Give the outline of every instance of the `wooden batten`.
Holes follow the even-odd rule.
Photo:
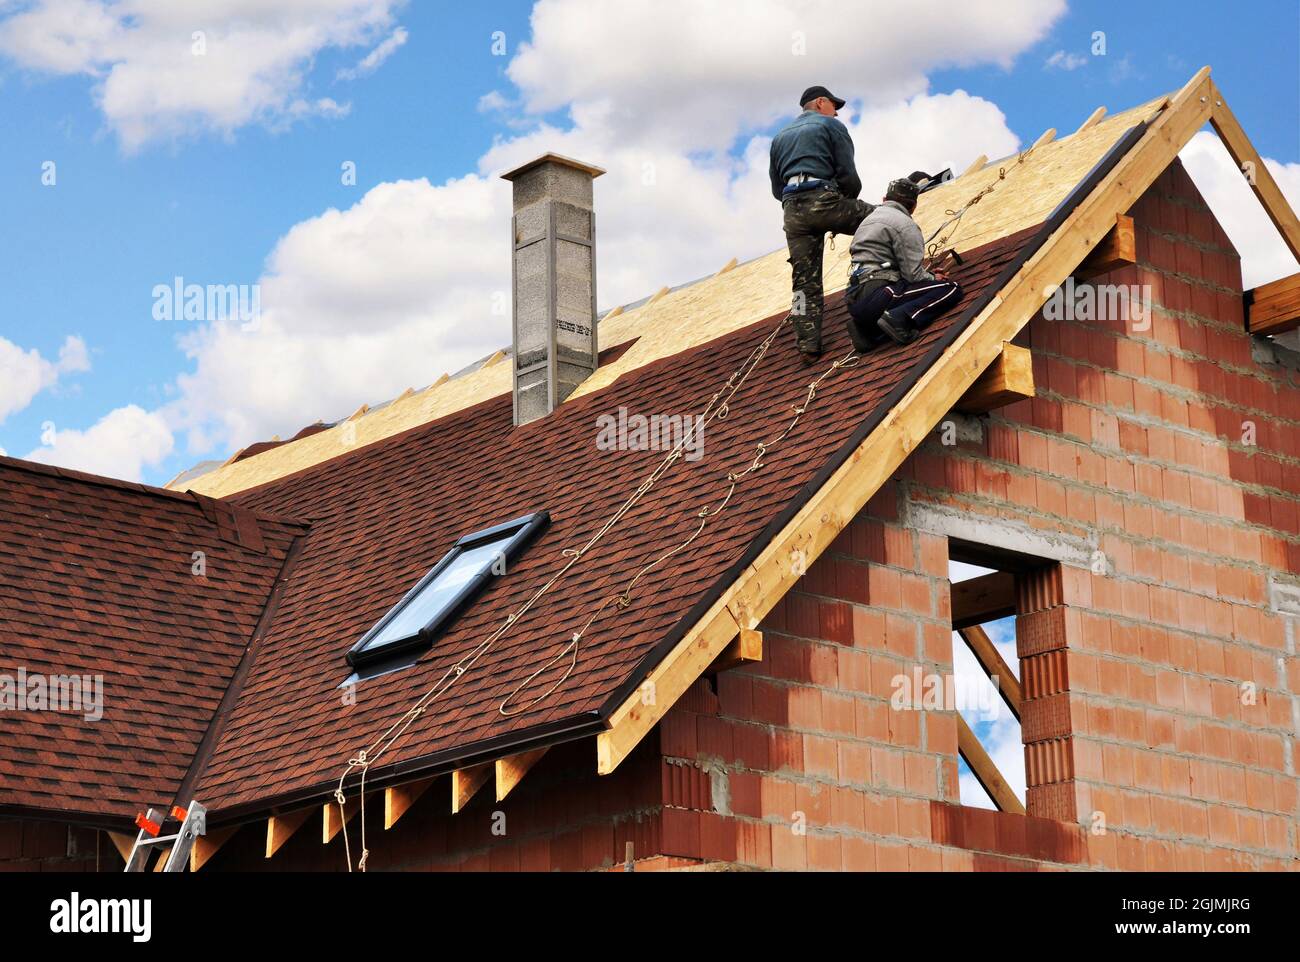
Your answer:
[[[955,630],[982,624],[1016,614],[1015,576],[1008,572],[994,572],[979,577],[952,584],[951,589],[952,624]]]
[[[267,819],[265,858],[271,858],[306,821],[315,810],[311,807],[282,815],[274,815]]]
[[[1250,333],[1261,335],[1279,334],[1300,328],[1300,272],[1253,289],[1245,294],[1247,328]]]
[[[196,872],[201,869],[236,832],[240,826],[234,826],[216,830],[196,838],[190,852],[189,863],[189,871]]]
[[[741,629],[736,639],[723,651],[709,668],[708,673],[715,674],[747,664],[761,662],[763,658],[763,633],[755,629]]]
[[[1027,349],[1007,342],[1002,352],[955,405],[956,410],[969,414],[985,413],[1012,403],[1035,396],[1031,351]]]
[[[541,748],[496,760],[494,764],[496,797],[497,802],[504,800],[527,773],[547,752],[548,748]]]
[[[976,778],[1000,811],[1025,815],[1025,808],[989,756],[960,713],[955,713],[958,725],[958,750]]]
[[[1075,278],[1086,279],[1136,263],[1136,235],[1133,217],[1119,214],[1115,225],[1074,272]]]
[[[451,783],[451,810],[453,814],[460,813],[477,792],[494,774],[494,766],[491,762],[453,771]]]
[[[420,780],[390,787],[385,789],[384,816],[384,827],[387,831],[400,819],[416,800],[426,792],[434,782],[436,778],[427,778]]]

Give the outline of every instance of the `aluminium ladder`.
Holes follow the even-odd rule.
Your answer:
[[[124,872],[144,872],[153,846],[172,842],[171,851],[165,854],[166,862],[160,870],[166,872],[183,872],[187,866],[191,850],[197,837],[206,834],[206,808],[192,799],[187,810],[173,805],[169,815],[182,824],[175,834],[164,836],[159,834],[167,816],[162,816],[153,808],[137,816],[136,823],[140,830],[125,867]]]

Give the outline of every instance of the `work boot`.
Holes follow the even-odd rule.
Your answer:
[[[897,343],[901,345],[906,345],[911,343],[917,338],[918,334],[907,319],[894,315],[889,311],[885,311],[877,322],[877,326],[886,334]]]
[[[875,349],[883,340],[880,335],[870,336],[854,318],[848,318],[847,326],[851,341],[856,352],[860,355],[865,355]]]

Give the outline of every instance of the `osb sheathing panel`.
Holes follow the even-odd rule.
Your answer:
[[[948,237],[947,247],[968,251],[1044,221],[1128,128],[1155,115],[1168,98],[1162,97],[1126,112],[1110,116],[1084,131],[1034,148],[1020,165],[1015,156],[999,160],[923,195],[915,215],[927,237],[955,211],[992,183],[998,186],[939,237]],[[628,371],[711,340],[789,308],[790,275],[784,248],[604,320],[599,329],[602,350],[636,338],[636,343],[612,363],[603,366],[578,389],[574,397],[604,388]],[[512,390],[510,363],[494,358],[495,363],[401,399],[350,422],[223,467],[177,486],[219,498],[262,484]],[[825,255],[824,274],[827,292],[842,289],[848,281],[849,239],[841,237]],[[1000,169],[1007,173],[998,185]]]

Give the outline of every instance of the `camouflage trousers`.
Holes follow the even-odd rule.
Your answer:
[[[799,350],[813,354],[820,353],[823,304],[823,257],[824,237],[827,232],[852,235],[873,207],[862,200],[848,198],[835,189],[822,188],[792,194],[783,199],[784,225],[792,270],[793,296],[791,314]]]

